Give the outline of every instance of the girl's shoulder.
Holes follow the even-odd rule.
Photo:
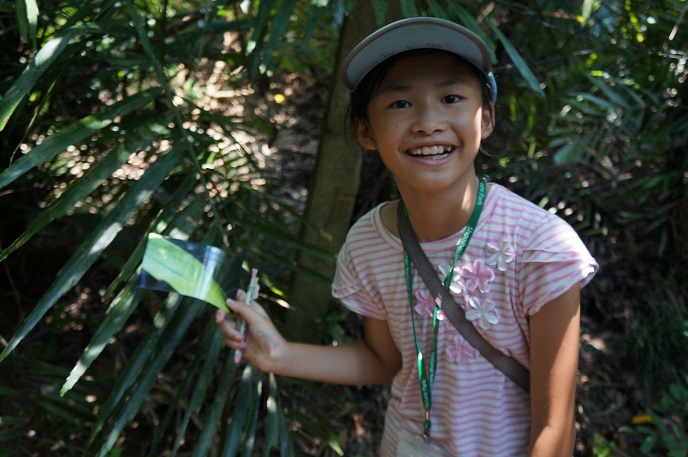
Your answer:
[[[483,221],[485,231],[499,237],[507,236],[519,242],[524,247],[539,240],[541,241],[561,236],[575,239],[580,238],[572,226],[558,215],[543,208],[499,184],[491,183]]]
[[[522,212],[541,217],[545,217],[552,214],[527,199],[498,183],[489,183],[488,202],[491,202],[493,207],[501,211],[516,212]]]
[[[518,227],[522,228],[535,227],[554,215],[532,202],[499,184],[495,183],[490,183],[487,197],[481,220],[484,224],[492,226],[502,226],[506,229],[509,227],[513,228]]]
[[[376,205],[376,206],[364,213],[361,217],[354,221],[348,232],[348,236],[362,232],[372,232],[379,236],[386,238],[395,234],[387,227],[390,225],[389,214],[396,214],[395,209],[398,201],[386,201]]]
[[[388,227],[390,221],[384,222],[385,214],[389,214],[389,208],[396,205],[397,201],[388,201],[379,204],[364,214],[357,220],[353,224],[347,233],[344,247],[352,246],[369,246],[372,244],[382,245],[397,250],[401,250],[401,243],[399,238]]]

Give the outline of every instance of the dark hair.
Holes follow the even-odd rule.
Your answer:
[[[367,111],[369,103],[375,92],[380,86],[384,78],[395,64],[401,60],[410,56],[430,52],[444,52],[455,58],[457,62],[461,65],[471,69],[475,76],[478,82],[482,100],[483,107],[488,107],[490,103],[492,90],[487,77],[483,72],[463,58],[450,52],[433,49],[418,49],[397,54],[385,60],[376,66],[367,74],[363,78],[358,85],[355,90],[350,93],[350,98],[347,113],[349,124],[354,133],[356,122],[360,120],[367,121],[368,115]]]

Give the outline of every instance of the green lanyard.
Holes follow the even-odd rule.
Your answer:
[[[433,341],[427,370],[416,329],[415,318],[415,312],[413,302],[413,279],[410,259],[406,251],[404,251],[404,264],[408,299],[411,313],[413,333],[417,356],[417,366],[422,399],[425,410],[424,431],[422,438],[429,441],[431,424],[430,418],[431,402],[431,388],[434,381],[437,365],[437,347],[439,322],[438,317],[440,307],[436,305],[433,312]],[[486,189],[486,185],[483,180],[479,180],[478,192],[475,206],[456,249],[451,267],[447,272],[443,282],[444,287],[448,290],[452,282],[454,267],[466,248],[475,229],[484,205]]]

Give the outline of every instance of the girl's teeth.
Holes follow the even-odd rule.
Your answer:
[[[444,147],[440,146],[433,146],[431,147],[425,147],[417,148],[414,152],[413,150],[413,155],[421,155],[425,156],[430,155],[436,155],[445,153]]]

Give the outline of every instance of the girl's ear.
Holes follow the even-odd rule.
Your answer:
[[[368,150],[377,150],[377,146],[371,133],[367,122],[359,119],[355,124],[356,135],[358,140],[362,147]]]
[[[494,104],[490,102],[489,107],[483,106],[482,112],[481,127],[482,131],[481,135],[481,139],[486,139],[491,135],[494,130],[495,126],[495,115]]]

